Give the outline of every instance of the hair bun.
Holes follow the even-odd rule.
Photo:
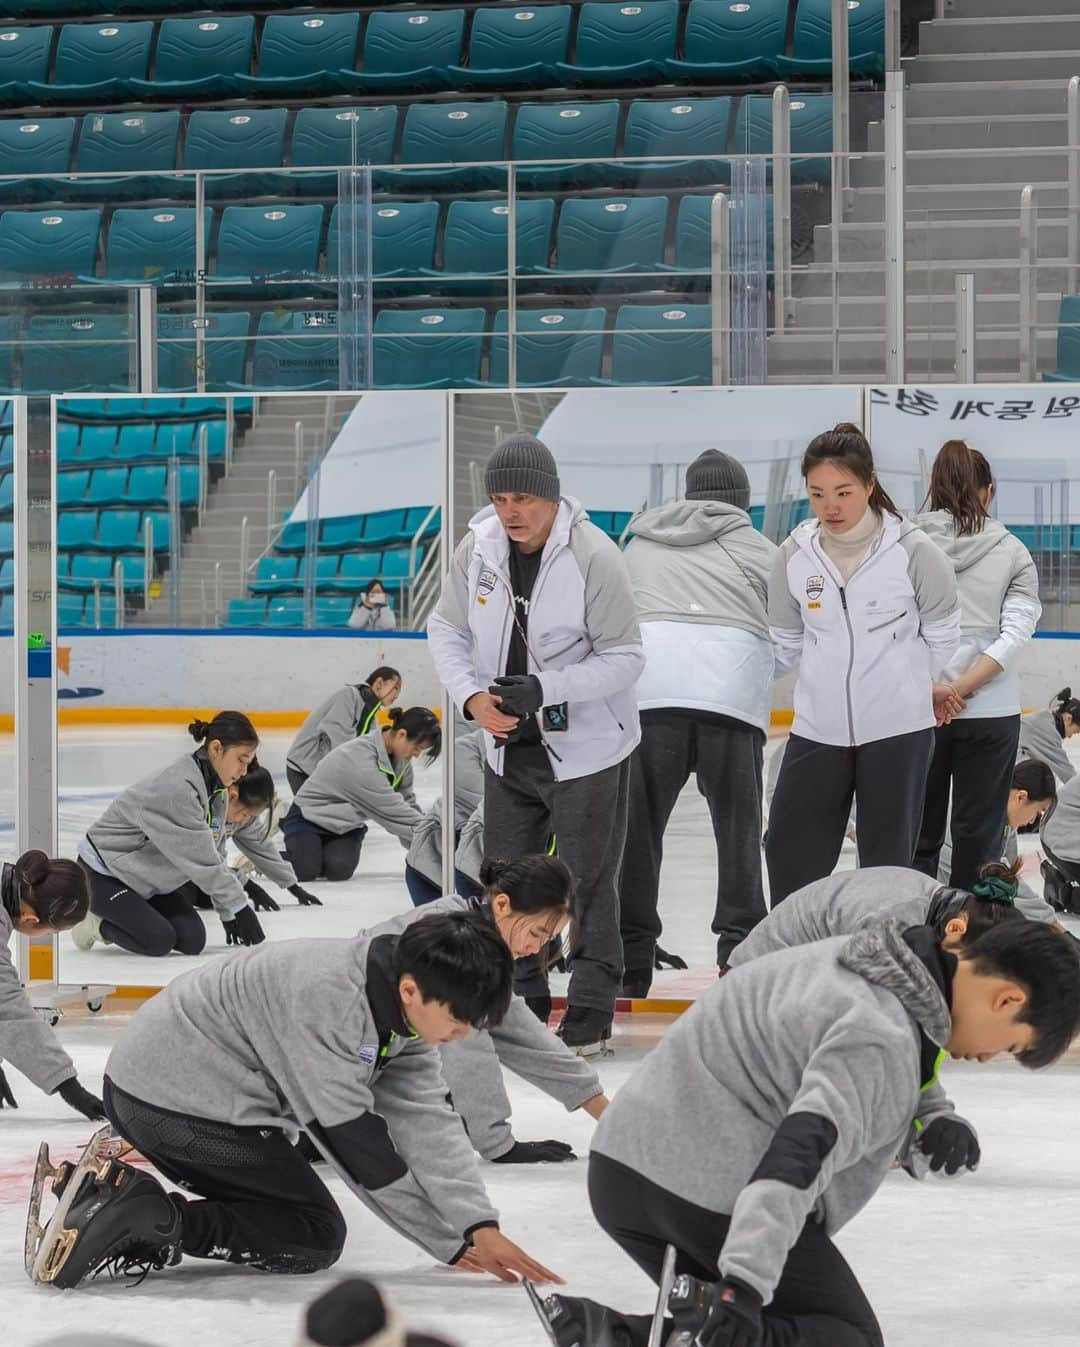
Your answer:
[[[21,880],[32,888],[44,882],[50,871],[50,864],[49,859],[45,852],[36,849],[25,852],[16,863],[16,872]]]
[[[496,886],[499,882],[508,862],[500,858],[492,857],[485,857],[481,864],[478,877],[483,888],[487,889]]]
[[[206,737],[209,727],[209,723],[203,720],[196,718],[187,727],[190,735],[198,742],[202,742]]]

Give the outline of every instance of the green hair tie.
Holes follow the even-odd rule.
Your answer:
[[[972,893],[993,902],[999,902],[1009,905],[1014,905],[1019,886],[1014,882],[995,876],[991,876],[979,880],[972,888]]]

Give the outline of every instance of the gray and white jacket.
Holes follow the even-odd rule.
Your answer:
[[[136,1013],[109,1057],[105,1075],[118,1088],[157,1107],[237,1126],[305,1130],[355,1194],[390,1226],[444,1262],[455,1261],[473,1231],[498,1220],[481,1181],[475,1156],[458,1116],[450,1108],[437,1050],[414,1037],[403,1016],[392,966],[394,938],[314,939],[269,943],[217,959],[174,980]]]
[[[779,673],[801,665],[794,692],[793,733],[820,744],[854,746],[934,727],[931,682],[933,668],[946,662],[960,640],[960,613],[952,565],[930,539],[910,522],[885,513],[879,535],[846,584],[819,543],[820,521],[807,519],[784,542],[774,564],[769,584],[769,619]]]
[[[1056,803],[1045,818],[1040,830],[1041,840],[1053,855],[1063,860],[1080,864],[1080,776],[1074,775],[1058,792]]]
[[[377,713],[382,704],[367,683],[348,685],[331,694],[312,710],[302,724],[287,753],[287,764],[310,776],[318,764],[332,749],[360,735],[370,733],[377,725]]]
[[[540,681],[544,705],[568,704],[568,731],[542,735],[556,780],[574,779],[596,773],[624,761],[641,738],[634,686],[644,666],[640,632],[625,562],[617,546],[591,522],[578,501],[563,497],[545,547],[530,600],[528,623],[528,666]],[[513,620],[508,537],[491,505],[471,518],[468,531],[454,553],[438,604],[427,623],[429,646],[440,678],[459,708],[505,673]],[[485,731],[487,762],[496,774],[502,775],[504,753]]]
[[[879,1188],[906,1141],[919,1107],[920,1089],[935,1076],[940,1050],[951,1034],[951,956],[942,954],[931,931],[887,922],[843,936],[772,953],[735,969],[716,983],[674,1025],[619,1090],[598,1124],[592,1148],[666,1190],[709,1211],[730,1216],[730,1227],[718,1260],[720,1276],[739,1279],[770,1302],[791,1248],[808,1218],[818,1220],[830,1236],[852,1218]]]
[[[1021,714],[1018,662],[1021,652],[1033,636],[1042,612],[1036,567],[1026,547],[997,520],[987,519],[978,534],[958,535],[954,516],[944,509],[919,514],[914,521],[945,553],[954,566],[961,611],[961,642],[938,673],[945,682],[965,672],[982,653],[1001,664],[1003,671],[977,691],[957,719],[992,718]]]
[[[290,863],[282,857],[278,844],[267,831],[269,823],[268,811],[264,810],[254,818],[240,825],[234,825],[226,822],[220,835],[215,837],[219,853],[224,861],[227,857],[227,844],[230,839],[240,852],[252,862],[257,872],[282,889],[288,889],[297,883],[295,872]]]
[[[454,829],[458,837],[475,812],[483,809],[485,751],[482,734],[478,727],[455,716],[454,738],[455,768]],[[434,884],[442,885],[442,803],[440,799],[423,815],[414,829],[406,859],[408,865]]]
[[[295,805],[307,821],[329,832],[342,835],[374,820],[408,847],[415,826],[423,816],[415,797],[411,762],[398,767],[387,751],[382,733],[354,738],[332,750],[319,764],[295,796]]]
[[[1062,783],[1070,782],[1076,774],[1076,769],[1068,757],[1064,746],[1065,742],[1051,711],[1045,710],[1021,717],[1018,760],[1035,759],[1045,762],[1051,769],[1056,778]]]
[[[203,748],[132,785],[116,797],[79,843],[78,856],[92,869],[118,879],[143,898],[172,892],[189,882],[209,896],[222,921],[230,920],[242,907],[251,906],[239,878],[225,863],[216,841],[224,831],[228,803],[227,792],[214,773]]]
[[[34,1009],[20,981],[10,948],[14,927],[13,913],[18,910],[14,888],[16,881],[13,867],[5,862],[0,871],[0,1063],[7,1061],[46,1093],[51,1093],[66,1081],[76,1077],[76,1066],[51,1029]]]
[[[485,1159],[497,1159],[515,1144],[510,1122],[511,1104],[502,1079],[503,1066],[551,1096],[571,1112],[604,1091],[595,1070],[540,1022],[521,997],[515,995],[502,1022],[490,1030],[475,1031],[466,1039],[439,1046],[442,1068],[455,1108],[463,1120],[473,1146]],[[449,895],[374,926],[368,933],[373,937],[388,934],[396,936],[414,922],[433,913],[487,910],[482,900]]]
[[[639,710],[682,707],[728,716],[768,732],[774,664],[767,609],[769,576],[778,548],[753,527],[747,512],[727,502],[679,500],[638,514],[630,524],[631,541],[624,553],[637,608],[647,666],[636,687]]]

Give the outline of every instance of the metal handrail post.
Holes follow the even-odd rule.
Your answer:
[[[157,293],[153,286],[137,286],[134,291],[135,313],[136,388],[139,393],[151,394],[157,391]]]
[[[298,420],[294,423],[294,459],[293,492],[294,497],[298,497],[300,492],[300,485],[302,478],[302,463],[304,451],[304,430],[303,423]]]
[[[246,515],[241,518],[240,529],[239,558],[240,562],[240,584],[245,585],[250,562],[249,563],[250,540],[249,519]]]
[[[149,609],[151,596],[150,591],[154,568],[153,529],[153,521],[152,517],[146,517],[144,524],[144,611]]]
[[[728,197],[723,192],[713,195],[711,207],[711,301],[712,335],[712,384],[725,385],[729,383],[731,371],[731,303],[730,268],[730,214]]]
[[[226,400],[226,412],[225,465],[225,475],[230,476],[232,467],[235,439],[235,400],[232,396]]]
[[[887,72],[901,70],[901,0],[886,0],[885,9],[885,68]]]
[[[832,76],[834,173],[838,174],[841,192],[847,193],[850,185],[850,68],[849,41],[849,14],[847,0],[832,0]],[[845,207],[850,203],[844,198]]]
[[[218,559],[214,564],[214,627],[220,625],[223,607],[222,562]]]
[[[905,78],[903,72],[889,72],[886,76],[884,143],[885,148],[884,169],[886,338],[886,380],[897,385],[904,383],[906,360],[905,154],[904,110],[905,98]]]
[[[975,319],[975,273],[958,273],[955,278],[955,318],[956,334],[955,357],[955,378],[958,383],[965,384],[975,383],[976,375],[975,342],[976,338]]]
[[[125,613],[124,602],[124,567],[123,562],[119,557],[114,564],[114,591],[115,613],[115,626],[119,629],[123,629]]]
[[[1022,189],[1020,201],[1019,259],[1020,269],[1020,318],[1020,378],[1025,381],[1032,381],[1035,377],[1035,332],[1037,289],[1037,227],[1035,190],[1030,184]]]
[[[199,485],[197,501],[197,514],[198,524],[202,524],[206,509],[208,482],[208,423],[204,422],[200,424],[198,436],[198,451]]]
[[[270,469],[267,474],[266,510],[267,514],[266,534],[265,545],[268,546],[273,535],[277,496],[276,487],[276,473],[275,469]]]
[[[784,331],[788,313],[788,303],[791,292],[791,136],[790,95],[786,86],[779,84],[774,91],[772,103],[773,187],[774,319],[774,329],[778,334]]]
[[[98,631],[101,627],[101,581],[95,578],[92,583],[93,585],[93,601],[94,629]]]
[[[516,230],[517,211],[516,190],[516,167],[510,163],[507,172],[508,200],[507,241],[507,385],[511,389],[516,386]]]
[[[195,174],[195,377],[196,391],[204,394],[206,387],[206,298],[205,289],[207,258],[207,248],[205,210],[205,179],[202,171]]]
[[[1069,294],[1080,293],[1080,75],[1070,78],[1067,89],[1067,138],[1068,178],[1067,219],[1067,261]]]

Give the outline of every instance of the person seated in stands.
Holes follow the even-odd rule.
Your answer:
[[[377,579],[371,581],[366,587],[360,601],[356,604],[348,622],[350,628],[367,631],[392,631],[397,629],[396,616],[390,604],[388,595],[382,583]]]

